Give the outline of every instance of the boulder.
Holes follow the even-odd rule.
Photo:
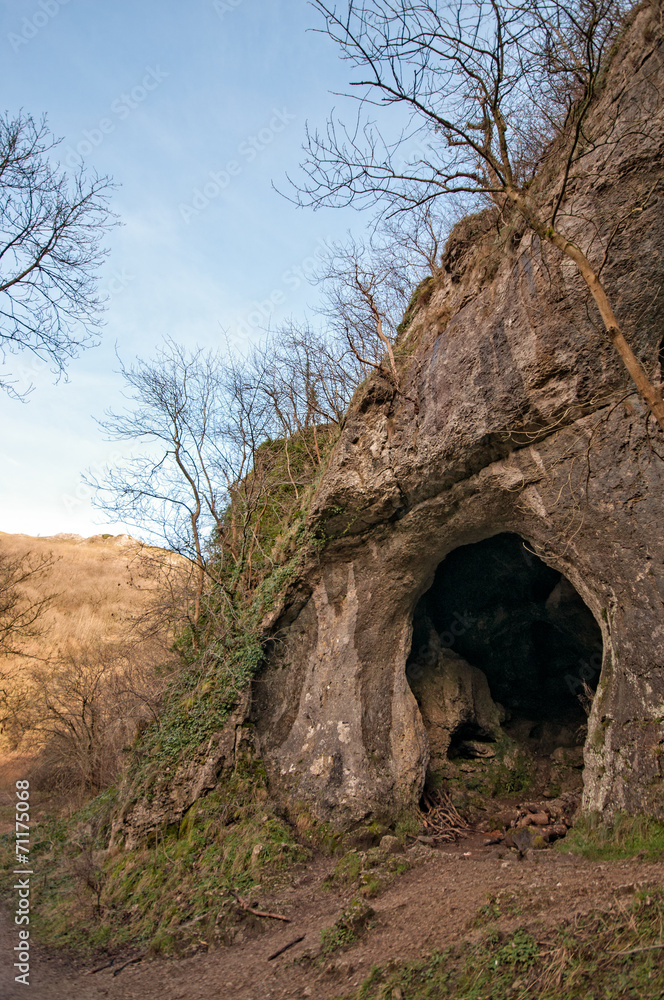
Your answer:
[[[489,742],[484,744],[472,737],[480,737],[487,741],[496,740],[500,732],[501,712],[491,697],[486,677],[482,671],[470,664],[450,650],[441,647],[434,629],[431,646],[438,645],[435,657],[409,664],[407,674],[411,688],[419,704],[421,715],[428,737],[431,764],[434,768],[447,760],[453,737],[457,736],[467,750],[467,756],[494,756]]]

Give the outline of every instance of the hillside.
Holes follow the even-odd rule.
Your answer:
[[[28,655],[46,656],[70,642],[82,643],[97,640],[111,641],[122,638],[129,620],[149,604],[154,585],[141,558],[150,548],[129,536],[100,534],[87,538],[71,534],[60,534],[53,536],[33,536],[0,532],[0,554],[15,559],[31,554],[40,557],[52,557],[52,566],[22,588],[26,598],[33,599],[53,594],[54,600],[43,616],[44,636],[38,643],[27,643],[25,650]],[[11,658],[5,666],[17,666],[15,659]]]
[[[18,650],[0,658],[4,693],[4,722],[0,736],[0,789],[34,766],[53,734],[53,720],[44,714],[46,701],[60,714],[63,727],[84,727],[88,722],[81,699],[89,700],[96,724],[113,722],[105,707],[95,704],[90,694],[101,685],[131,669],[133,680],[151,686],[150,676],[157,661],[169,662],[169,631],[159,616],[160,575],[163,570],[178,570],[179,558],[126,536],[98,535],[88,538],[67,534],[47,537],[0,533],[0,558],[11,564],[40,568],[16,588],[21,606],[30,607],[45,602],[27,637],[19,635],[16,640]],[[155,694],[160,693],[163,685],[154,682]],[[49,784],[49,769],[40,779]]]

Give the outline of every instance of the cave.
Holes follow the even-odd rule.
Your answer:
[[[453,550],[438,566],[432,585],[414,609],[412,648],[406,666],[407,679],[419,705],[430,744],[431,768],[449,775],[459,773],[453,765],[474,759],[495,760],[499,747],[514,746],[533,761],[531,777],[538,776],[543,787],[565,783],[570,786],[580,786],[587,718],[602,663],[602,640],[600,628],[578,592],[564,576],[541,560],[518,534],[504,533]]]

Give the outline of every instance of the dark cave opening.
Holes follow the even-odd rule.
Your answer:
[[[533,553],[519,535],[504,533],[453,550],[439,565],[431,588],[421,597],[414,614],[412,646],[406,673],[428,731],[432,756],[450,760],[494,757],[494,745],[505,735],[529,748],[530,753],[551,755],[558,747],[579,748],[584,742],[590,703],[598,680],[602,659],[602,634],[590,610],[570,582]]]

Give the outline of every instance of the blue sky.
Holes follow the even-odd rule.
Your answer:
[[[367,220],[352,211],[299,211],[271,188],[300,162],[305,121],[322,125],[331,108],[341,102],[329,92],[345,89],[349,69],[326,37],[310,30],[321,23],[306,0],[118,0],[5,0],[0,11],[0,73],[3,111],[47,115],[51,131],[63,138],[58,157],[68,163],[83,155],[86,164],[117,182],[112,206],[123,225],[111,232],[101,283],[110,296],[101,346],[85,352],[69,366],[69,381],[54,385],[52,376],[25,355],[10,359],[10,369],[37,386],[24,405],[0,395],[0,531],[47,535],[66,530],[86,535],[123,526],[102,527],[101,515],[92,509],[80,476],[87,469],[98,470],[117,453],[118,445],[105,443],[93,419],[121,401],[115,346],[125,363],[137,355],[149,356],[165,335],[191,345],[217,346],[226,335],[238,345],[260,335],[260,327],[302,312],[316,294],[303,278],[321,241],[362,229]]]

